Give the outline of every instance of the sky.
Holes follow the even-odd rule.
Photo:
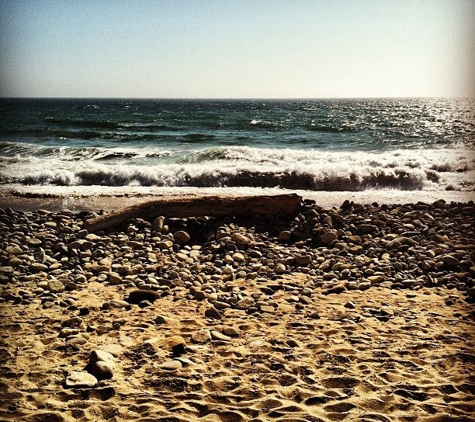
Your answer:
[[[341,98],[384,97],[464,97],[475,95],[475,0],[143,0],[0,0],[0,97],[208,98]]]

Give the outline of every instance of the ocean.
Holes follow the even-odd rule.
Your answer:
[[[75,186],[76,192],[88,192],[98,187],[120,187],[125,193],[128,189],[167,188],[273,188],[311,192],[326,191],[356,191],[379,190],[433,192],[475,192],[475,100],[465,99],[228,100],[66,99],[0,99],[0,187],[42,188],[42,192]]]

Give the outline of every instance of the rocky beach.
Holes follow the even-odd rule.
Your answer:
[[[254,422],[327,421],[471,421],[475,412],[475,310],[475,206],[473,202],[434,201],[405,203],[359,203],[352,200],[341,201],[337,206],[322,206],[312,199],[303,199],[299,213],[278,216],[178,217],[137,218],[100,231],[87,231],[85,221],[103,212],[98,209],[48,209],[47,203],[28,198],[29,206],[0,207],[0,310],[1,314],[0,373],[0,420],[40,422],[91,421],[185,422],[190,421]]]

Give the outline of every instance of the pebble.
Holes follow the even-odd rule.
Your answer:
[[[220,332],[215,330],[211,330],[210,333],[212,339],[215,340],[222,341],[226,342],[231,340],[232,339],[228,336]]]
[[[127,302],[131,304],[139,304],[143,301],[147,301],[152,303],[161,297],[159,293],[155,291],[149,290],[136,290],[129,292],[128,296],[126,299]]]
[[[232,239],[237,243],[240,245],[248,245],[251,241],[252,240],[248,237],[240,233],[237,232],[232,234]]]
[[[333,231],[329,231],[323,234],[322,234],[320,238],[323,243],[325,244],[329,244],[338,239],[338,235]]]
[[[183,366],[182,362],[181,361],[177,359],[174,359],[163,363],[159,365],[159,368],[163,370],[177,370],[182,368]]]
[[[459,265],[459,260],[452,255],[449,254],[442,257],[442,259],[443,263],[450,266],[455,267]]]
[[[60,293],[64,291],[65,290],[65,286],[64,285],[61,281],[57,280],[49,280],[47,284],[47,288],[50,292],[55,293]]]
[[[104,303],[102,312],[115,307],[131,310],[131,303],[143,307],[143,312],[152,312],[149,306],[160,298],[171,295],[176,300],[185,298],[203,302],[206,317],[217,321],[236,309],[250,313],[274,313],[277,309],[271,298],[278,293],[288,302],[284,305],[293,310],[304,309],[315,300],[315,293],[331,294],[382,287],[402,289],[418,289],[427,285],[460,290],[473,300],[475,267],[473,262],[475,209],[474,203],[454,204],[441,200],[431,204],[384,205],[356,205],[350,202],[338,209],[326,210],[309,203],[292,219],[265,219],[261,217],[237,218],[173,218],[157,217],[152,223],[139,219],[132,220],[124,230],[120,227],[95,234],[83,229],[82,217],[71,212],[41,213],[2,212],[0,266],[1,301],[17,304],[40,299],[42,308],[57,306],[74,308],[75,304],[65,294],[87,288],[89,282],[108,283],[114,291],[124,292],[125,300],[111,299]],[[88,342],[77,327],[62,327],[61,336],[68,342]],[[301,274],[313,286],[289,285],[287,275]],[[17,227],[32,227],[31,232],[19,231]],[[111,330],[112,323],[105,327],[104,334]],[[157,317],[155,323],[169,324]],[[76,329],[80,332],[67,332],[66,328]]]
[[[202,344],[209,342],[212,339],[210,330],[206,329],[200,329],[192,334],[191,338],[192,342]]]
[[[85,369],[99,380],[109,379],[113,377],[115,361],[114,363],[114,356],[110,353],[106,351],[102,350],[95,350],[91,352],[88,364]]]
[[[222,315],[221,314],[214,306],[209,306],[205,311],[205,316],[209,318],[216,319],[222,319]]]
[[[173,235],[175,239],[179,242],[184,244],[189,242],[191,238],[191,236],[185,231],[182,230],[175,232]]]
[[[71,371],[67,376],[65,382],[65,388],[82,388],[95,387],[98,383],[98,379],[91,374],[85,371]]]

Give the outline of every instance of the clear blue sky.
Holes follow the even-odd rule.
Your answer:
[[[318,98],[343,97],[467,96],[474,95],[475,72],[475,0],[145,0],[0,0],[0,96],[55,97],[236,98]]]

